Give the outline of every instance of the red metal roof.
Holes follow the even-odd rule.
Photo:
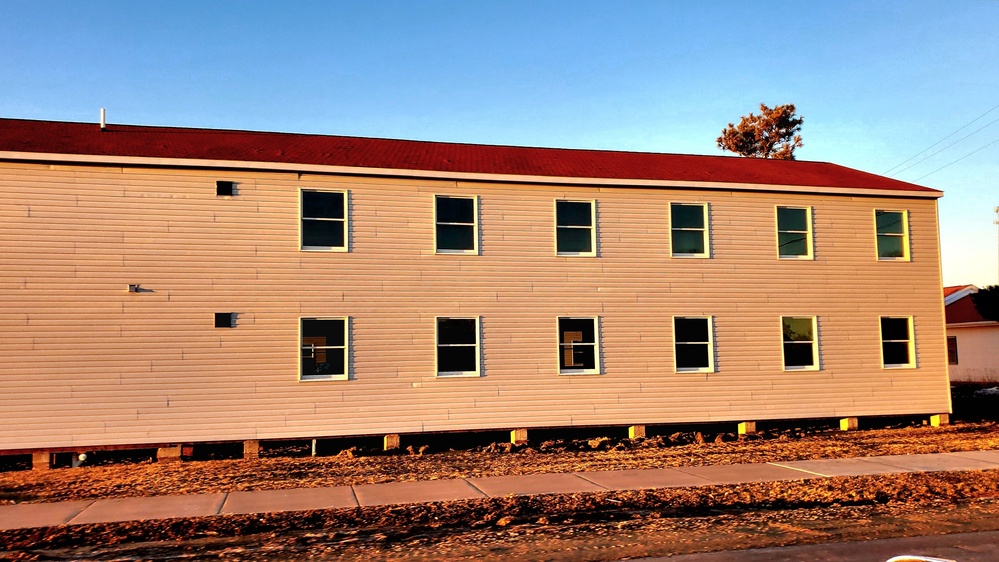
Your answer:
[[[828,163],[758,159],[728,156],[712,156],[484,145],[335,136],[110,124],[104,132],[97,124],[10,119],[0,119],[0,151],[119,157],[140,157],[321,165],[423,171],[628,180],[652,180],[875,189],[879,190],[940,193],[932,189]]]
[[[975,306],[970,294],[953,302],[945,307],[946,324],[957,324],[966,323],[987,322]]]
[[[943,288],[943,295],[945,298],[959,291],[969,287],[973,287],[973,285],[963,285],[961,286],[951,286]]]

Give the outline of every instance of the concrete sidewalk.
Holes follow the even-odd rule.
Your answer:
[[[110,522],[210,516],[222,514],[245,514],[393,505],[507,496],[610,491],[731,484],[893,473],[999,469],[999,450],[907,455],[768,463],[593,472],[563,473],[406,482],[335,487],[125,498],[0,506],[0,530]]]

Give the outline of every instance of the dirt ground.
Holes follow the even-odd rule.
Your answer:
[[[631,557],[735,548],[893,536],[999,528],[999,471],[868,476],[699,488],[485,499],[418,505],[79,526],[0,532],[0,558],[46,560],[87,559],[107,560],[228,559],[234,560],[361,559],[439,560],[446,559],[616,560]],[[44,471],[0,472],[0,503],[330,486],[378,482],[590,470],[689,466],[991,449],[999,449],[999,423],[978,421],[939,428],[916,426],[849,432],[782,428],[741,440],[734,435],[684,432],[639,440],[604,438],[550,440],[519,448],[500,443],[453,452],[441,446],[389,454],[354,448],[330,457],[272,457],[253,460],[220,460],[163,464],[148,462]]]

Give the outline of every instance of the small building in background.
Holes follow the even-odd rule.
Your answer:
[[[944,287],[944,298],[946,322],[948,359],[950,380],[956,382],[999,383],[999,322],[986,319],[975,306],[972,296],[980,289],[974,285]]]

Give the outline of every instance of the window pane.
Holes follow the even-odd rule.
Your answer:
[[[808,230],[807,217],[807,209],[797,208],[777,207],[777,218],[778,230],[783,231],[796,231],[803,232]]]
[[[704,237],[703,231],[682,231],[674,230],[672,233],[672,254],[705,254]]]
[[[345,321],[342,319],[320,320],[316,319],[302,319],[302,328],[303,346],[307,337],[310,344],[323,346],[345,346]]]
[[[709,342],[708,331],[708,318],[674,318],[674,324],[675,338],[676,342]]]
[[[878,258],[900,257],[905,257],[903,243],[904,245],[904,237],[900,236],[884,235],[877,235]]]
[[[556,201],[556,226],[592,226],[592,202],[580,202]]]
[[[907,342],[883,342],[883,359],[885,365],[902,365],[910,363],[909,354],[909,346]]]
[[[302,214],[303,218],[333,218],[344,219],[344,193],[330,192],[302,191]]]
[[[959,365],[958,356],[957,336],[951,336],[946,339],[947,341],[948,363],[951,365]]]
[[[904,234],[904,226],[903,221],[904,213],[900,212],[876,211],[876,216],[877,232],[881,234],[885,233]]]
[[[676,346],[676,365],[677,369],[689,369],[698,368],[700,369],[709,367],[709,346],[706,344],[684,344],[678,343]]]
[[[671,204],[671,228],[691,228],[704,229],[704,205]]]
[[[475,344],[477,339],[476,336],[476,319],[447,319],[439,318],[437,323],[438,329],[438,344]]]
[[[560,343],[571,343],[571,341],[580,341],[584,343],[595,343],[595,321],[592,319],[583,319],[561,318],[558,320],[560,336]],[[567,334],[574,337],[567,339]],[[578,336],[573,335],[578,333]],[[582,338],[581,341],[578,337]]]
[[[470,224],[474,223],[474,199],[468,198],[436,197],[436,203],[437,221],[445,223],[465,223]]]
[[[302,353],[302,368],[301,373],[304,376],[315,375],[345,375],[345,349],[319,349],[303,348]]]
[[[302,246],[330,247],[344,247],[344,221],[339,221],[302,220]]]
[[[474,239],[475,231],[474,226],[445,225],[437,224],[437,248],[440,250],[474,250]]]
[[[800,256],[807,255],[807,235],[799,233],[782,232],[778,233],[779,247],[779,255],[786,256]]]
[[[783,337],[785,342],[799,341],[806,342],[810,342],[814,341],[813,322],[811,318],[782,317],[783,329]]]
[[[557,252],[570,252],[587,253],[592,252],[592,238],[590,229],[582,228],[557,228]]]
[[[785,367],[805,367],[814,365],[813,350],[813,345],[810,343],[787,342],[783,344],[784,349]]]
[[[886,318],[882,317],[881,322],[882,340],[909,340],[909,324],[907,318]]]
[[[438,346],[438,372],[475,372],[477,364],[477,346],[448,347]]]
[[[564,369],[581,369],[592,370],[596,369],[595,358],[595,345],[591,344],[587,344],[573,343],[574,344],[561,346],[560,361],[560,367]]]

